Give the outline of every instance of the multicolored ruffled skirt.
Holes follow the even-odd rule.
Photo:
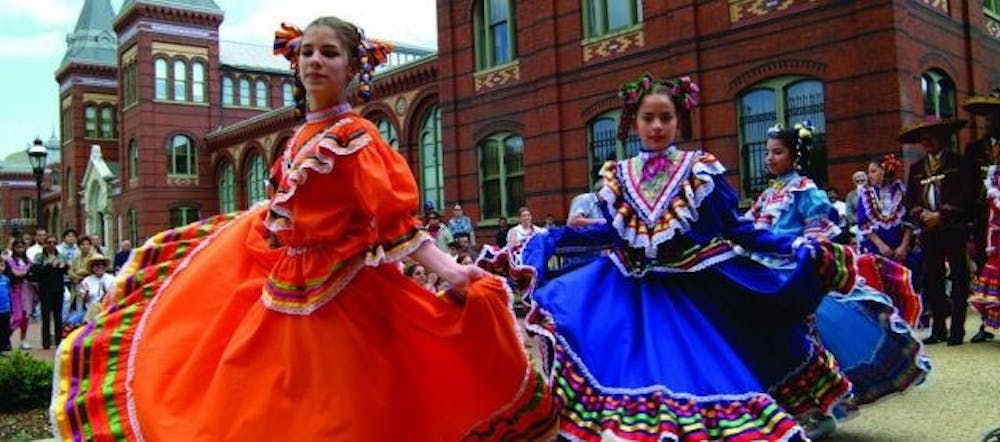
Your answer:
[[[984,267],[983,271],[980,275],[973,295],[969,298],[969,302],[981,315],[983,324],[986,331],[994,333],[1000,333],[1000,261],[996,258],[991,258]]]

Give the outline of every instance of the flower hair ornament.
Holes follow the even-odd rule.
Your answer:
[[[394,45],[388,42],[380,40],[366,38],[363,30],[358,28],[359,45],[358,46],[359,70],[359,77],[360,85],[356,94],[366,102],[370,100],[372,94],[374,79],[374,71],[377,66],[385,64],[388,58],[388,54],[395,49]]]
[[[884,170],[886,175],[891,177],[895,177],[897,172],[901,171],[904,165],[900,159],[894,154],[890,153],[885,155],[880,163],[880,167]]]
[[[699,87],[688,75],[675,80],[665,79],[657,79],[649,73],[645,72],[635,80],[627,82],[620,87],[618,94],[622,100],[623,114],[619,122],[617,136],[619,140],[623,141],[627,140],[633,119],[644,97],[659,86],[664,88],[669,92],[677,110],[678,123],[683,139],[690,139],[692,130],[691,115],[698,102]]]

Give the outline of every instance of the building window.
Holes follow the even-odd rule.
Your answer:
[[[921,74],[921,87],[924,105],[924,114],[928,116],[935,116],[941,118],[955,118],[956,98],[955,84],[945,72],[936,69],[928,71]]]
[[[128,172],[131,179],[137,179],[139,175],[139,151],[137,142],[134,138],[129,142],[128,157]]]
[[[154,88],[154,95],[157,100],[167,100],[167,83],[168,79],[167,64],[166,60],[159,58],[154,61],[154,73],[155,77]]]
[[[640,5],[638,0],[584,0],[584,22],[587,38],[597,37],[638,24],[640,20]]]
[[[484,220],[517,215],[517,209],[525,205],[524,184],[523,139],[518,135],[507,133],[500,133],[488,137],[480,142],[478,146],[479,162],[480,194],[480,206]]]
[[[65,143],[73,138],[72,113],[71,107],[63,107],[61,113],[61,134],[62,136],[61,143]]]
[[[56,170],[52,170],[50,175],[51,177],[51,185],[54,186],[60,186],[61,184],[61,175],[60,171]]]
[[[168,160],[170,169],[168,173],[172,175],[195,175],[197,162],[195,149],[193,141],[189,137],[182,135],[176,135],[171,140]]]
[[[65,181],[66,181],[66,195],[63,201],[72,204],[76,204],[75,189],[75,185],[74,187],[75,179],[72,173],[72,169],[68,167],[65,172],[64,176],[66,177]]]
[[[241,106],[250,107],[250,81],[246,78],[241,78],[239,81],[239,105]]]
[[[181,60],[174,60],[173,77],[173,95],[175,101],[187,101],[187,65],[185,61]]]
[[[768,176],[764,162],[766,153],[767,129],[779,122],[788,127],[803,121],[809,121],[815,126],[814,141],[809,160],[810,165],[805,174],[813,179],[819,187],[824,188],[827,181],[825,130],[825,100],[822,82],[802,77],[782,77],[764,82],[754,86],[740,97],[738,111],[740,147],[740,179],[744,198],[754,198],[762,192],[767,184]]]
[[[125,84],[126,90],[126,105],[130,105],[135,103],[138,101],[137,70],[137,65],[133,63],[126,68],[125,75],[126,80]]]
[[[261,108],[266,108],[268,105],[268,94],[267,85],[265,81],[261,79],[257,79],[255,83],[255,103],[256,107]]]
[[[135,209],[129,209],[127,213],[128,231],[129,239],[134,248],[139,246],[139,229],[138,214]]]
[[[220,213],[228,213],[236,211],[235,192],[234,169],[232,163],[227,161],[220,167],[218,177],[218,185],[220,209]]]
[[[378,129],[383,140],[398,151],[399,147],[399,143],[397,134],[395,128],[389,120],[384,118],[377,118],[374,122]]]
[[[19,217],[26,220],[30,220],[34,221],[36,219],[35,210],[35,200],[26,196],[25,198],[21,198],[18,202],[18,211]]]
[[[111,107],[102,107],[100,116],[101,122],[101,138],[116,138],[114,119],[114,109]]]
[[[97,121],[97,109],[92,105],[87,105],[84,110],[85,122],[85,136],[88,138],[98,138]]]
[[[192,64],[192,101],[197,102],[205,102],[205,64],[199,61],[197,61]]]
[[[231,107],[234,103],[234,99],[233,80],[229,77],[223,77],[222,82],[222,95],[223,104]]]
[[[252,153],[247,163],[246,183],[247,199],[247,204],[248,208],[252,206],[256,203],[267,199],[266,194],[265,168],[263,159],[258,153]]]
[[[293,86],[289,83],[284,83],[282,87],[283,105],[288,106],[294,104]]]
[[[516,13],[513,0],[482,0],[477,3],[475,18],[475,46],[477,69],[481,70],[513,61],[516,57]]]
[[[432,202],[436,209],[443,209],[444,195],[441,127],[440,120],[440,107],[434,106],[428,113],[421,125],[419,136],[420,152],[421,194],[424,202]]]
[[[606,161],[613,160],[622,160],[637,155],[641,147],[641,141],[634,130],[630,131],[627,140],[623,143],[617,139],[618,122],[621,116],[621,111],[613,111],[604,114],[591,121],[588,125],[588,140],[590,163],[590,177],[592,183],[599,179],[599,173]]]
[[[181,227],[199,220],[199,212],[197,208],[189,206],[180,206],[171,208],[169,212],[170,220],[170,228],[174,228]]]

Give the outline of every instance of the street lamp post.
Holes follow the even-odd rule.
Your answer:
[[[46,164],[47,151],[40,138],[36,138],[31,146],[28,150],[28,154],[32,167],[36,183],[37,196],[36,203],[36,216],[37,224],[36,229],[40,228],[44,228],[44,221],[42,209],[42,188],[44,175],[44,171]]]

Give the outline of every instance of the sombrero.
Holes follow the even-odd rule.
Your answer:
[[[94,253],[86,259],[86,269],[91,270],[94,265],[98,263],[103,263],[106,267],[110,262],[109,258],[102,255],[98,253]]]
[[[938,135],[949,135],[954,133],[966,125],[967,121],[958,119],[939,119],[934,116],[927,116],[925,119],[912,124],[902,129],[897,138],[901,143],[919,143],[922,134],[928,133]]]
[[[977,115],[988,115],[996,113],[1000,113],[1000,88],[996,88],[988,95],[984,95],[974,96],[968,99],[963,106],[963,109],[970,113]]]

